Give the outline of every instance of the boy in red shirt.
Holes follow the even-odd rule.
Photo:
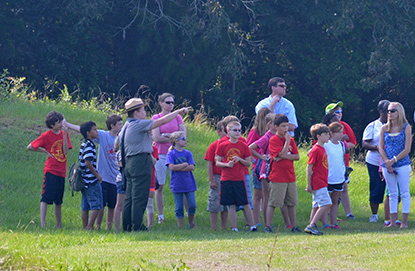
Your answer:
[[[266,212],[266,227],[265,232],[271,233],[272,231],[271,225],[274,213],[276,207],[280,208],[287,205],[288,215],[291,222],[292,232],[300,232],[296,225],[296,211],[295,207],[298,203],[296,181],[293,161],[299,160],[299,153],[294,140],[288,131],[289,127],[289,121],[287,116],[283,114],[277,114],[274,119],[274,123],[276,130],[276,134],[269,140],[269,149],[271,157],[271,171],[269,175],[270,182],[269,187],[270,191],[267,211]]]
[[[323,233],[317,228],[317,223],[322,217],[326,215],[330,208],[332,203],[327,187],[328,187],[328,161],[326,152],[324,148],[324,144],[327,143],[330,138],[330,131],[327,125],[320,123],[314,125],[309,129],[312,136],[317,142],[312,148],[309,153],[309,158],[307,168],[307,186],[306,191],[312,194],[313,200],[312,205],[313,207],[310,216],[310,224],[303,230],[307,233],[315,235],[322,235]]]
[[[219,143],[218,139],[207,148],[206,154],[204,158],[207,162],[207,169],[209,180],[210,185],[208,203],[207,211],[211,212],[210,213],[210,221],[212,230],[216,230],[217,226],[218,213],[220,213],[221,225],[222,230],[226,229],[227,219],[227,214],[228,214],[226,206],[220,205],[220,188],[221,168],[216,167],[215,158],[215,153]],[[223,125],[222,121],[219,121],[216,125],[216,131],[220,139],[226,136]]]
[[[47,204],[55,204],[55,212],[56,228],[62,228],[62,215],[61,208],[63,200],[67,163],[67,152],[72,148],[67,131],[67,129],[62,122],[64,118],[62,114],[56,111],[48,112],[45,123],[50,130],[41,134],[39,138],[30,143],[27,147],[28,150],[33,151],[46,153],[48,157],[45,163],[44,172],[44,176],[40,209],[41,227],[46,227],[45,221],[47,212]]]
[[[222,168],[221,179],[220,204],[223,205],[229,205],[229,209],[230,225],[232,230],[238,232],[236,214],[236,206],[243,206],[246,223],[250,226],[250,231],[257,231],[253,221],[252,212],[248,202],[247,193],[245,183],[245,169],[250,166],[251,162],[250,158],[251,153],[247,144],[239,140],[241,133],[241,126],[239,122],[233,121],[226,125],[228,133],[229,140],[220,143],[216,151],[216,166]]]

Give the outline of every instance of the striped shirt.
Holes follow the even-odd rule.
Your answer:
[[[93,183],[97,181],[96,177],[90,170],[86,165],[85,161],[88,160],[90,161],[92,165],[95,169],[97,168],[96,157],[96,149],[95,145],[91,140],[87,139],[81,145],[79,156],[80,162],[80,166],[83,172],[82,176],[85,182],[88,183]]]

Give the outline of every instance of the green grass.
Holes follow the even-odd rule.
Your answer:
[[[329,270],[380,270],[395,269],[412,270],[414,265],[414,217],[409,217],[409,230],[385,229],[381,223],[368,223],[370,212],[368,204],[368,178],[365,166],[355,162],[349,187],[353,211],[357,220],[340,222],[341,231],[325,230],[325,235],[319,237],[293,233],[281,228],[273,251],[275,236],[261,232],[251,233],[242,231],[238,233],[227,231],[211,232],[209,222],[209,214],[206,210],[209,187],[205,162],[203,158],[208,145],[217,138],[216,134],[206,127],[187,123],[189,148],[193,153],[196,164],[195,174],[198,186],[196,194],[198,207],[196,221],[198,229],[177,229],[174,213],[173,197],[167,186],[165,193],[165,207],[166,222],[161,225],[155,225],[149,232],[129,233],[101,231],[89,232],[81,230],[80,194],[76,193],[74,197],[66,190],[62,209],[64,229],[54,230],[54,216],[52,207],[48,207],[47,230],[39,227],[39,204],[45,155],[27,151],[25,146],[45,131],[44,119],[49,110],[61,111],[70,122],[79,124],[84,121],[94,120],[101,129],[105,128],[105,115],[61,104],[32,103],[18,100],[7,100],[0,103],[0,270],[153,270],[182,270],[189,268],[196,270],[268,270],[269,257],[272,253],[271,269],[276,270]],[[308,222],[312,196],[304,191],[305,185],[306,149],[300,149],[300,161],[295,163],[299,202],[297,209],[298,227],[303,228]],[[70,133],[73,148],[68,156],[69,164],[77,159],[81,136]],[[283,226],[281,215],[277,211],[273,224]],[[243,215],[238,212],[238,224],[240,229],[244,224]],[[344,217],[344,211],[339,210],[340,217]],[[383,220],[383,206],[379,217]],[[415,190],[412,183],[411,196]]]

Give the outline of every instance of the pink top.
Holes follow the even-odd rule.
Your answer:
[[[160,132],[160,136],[163,133],[172,133],[178,131],[179,131],[179,125],[184,123],[182,118],[181,115],[177,115],[176,118],[166,124],[163,125],[159,127]],[[171,144],[170,142],[162,143],[154,142],[154,146],[159,150],[159,154],[162,155],[166,155]],[[164,116],[164,115],[160,113],[155,115],[152,117],[152,121],[160,118]]]
[[[247,142],[248,146],[253,143],[260,139],[261,137],[261,136],[253,127],[249,133],[247,138]],[[253,164],[252,168],[255,169],[257,165],[258,162],[258,158],[254,157]],[[262,154],[258,148],[254,150],[261,153],[259,154]]]

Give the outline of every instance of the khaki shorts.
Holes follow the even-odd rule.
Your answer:
[[[275,208],[280,208],[284,206],[295,206],[298,204],[298,200],[296,183],[294,182],[288,183],[284,183],[270,182],[269,185],[269,190],[270,192],[268,205]]]
[[[215,190],[209,188],[209,192],[208,201],[207,211],[216,213],[226,211],[228,210],[222,205],[220,205],[220,181],[221,175],[214,175],[214,179],[217,185],[217,189]]]

